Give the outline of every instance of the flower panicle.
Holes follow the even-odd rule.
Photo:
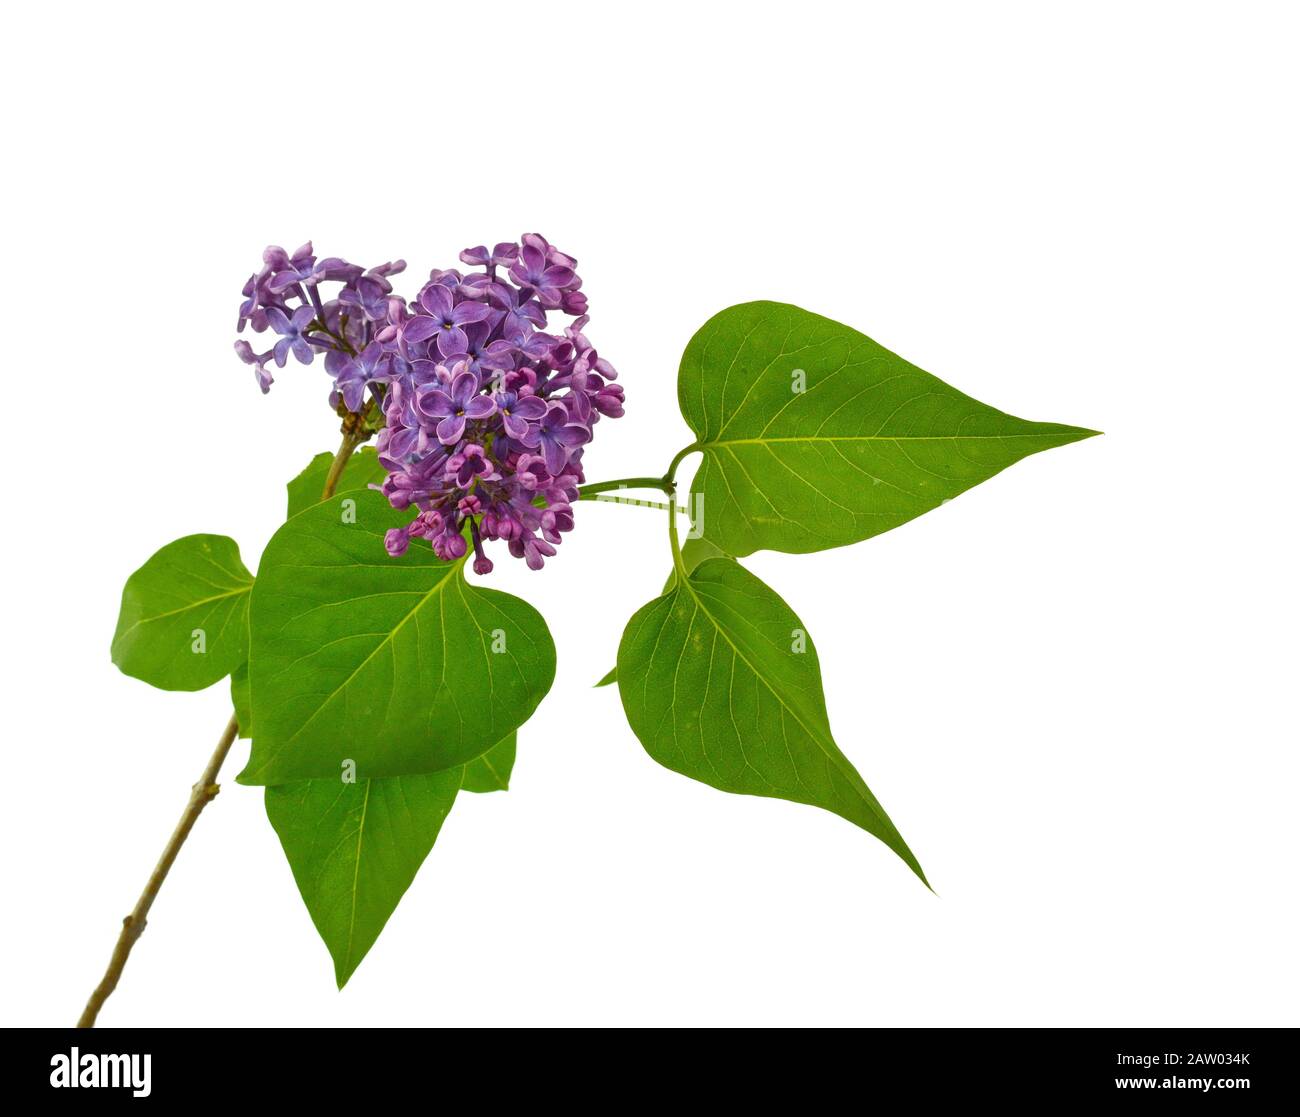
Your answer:
[[[384,546],[397,557],[416,539],[425,540],[442,560],[458,560],[474,550],[473,570],[482,575],[493,570],[483,543],[504,540],[510,554],[539,570],[573,525],[585,449],[599,420],[623,415],[624,394],[613,366],[598,354],[584,333],[590,318],[575,260],[537,234],[525,234],[519,241],[467,248],[458,259],[471,270],[437,269],[410,301],[395,295],[389,278],[405,270],[405,261],[390,262],[367,270],[336,257],[317,259],[310,242],[291,253],[272,245],[244,287],[237,329],[273,334],[276,340],[261,354],[244,338],[234,343],[239,357],[252,366],[263,393],[274,381],[269,365],[282,369],[290,357],[309,365],[319,353],[331,378],[330,406],[356,414],[371,408],[383,421],[376,448],[387,475],[380,488],[395,509],[416,509],[414,520],[387,533]],[[573,319],[558,332],[547,332],[551,316],[558,313]]]

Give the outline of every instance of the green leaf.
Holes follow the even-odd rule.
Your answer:
[[[730,557],[709,541],[701,537],[688,538],[681,548],[681,556],[686,570],[688,574],[706,559],[716,557]],[[609,670],[594,687],[602,687],[617,681],[618,673],[616,666]],[[663,593],[668,593],[673,587],[676,580],[676,568],[674,567],[666,580]]]
[[[287,484],[288,498],[287,517],[290,518],[319,501],[333,457],[331,453],[323,453],[316,456],[304,470]],[[371,447],[363,447],[351,456],[343,470],[336,488],[336,496],[367,487],[372,482],[379,483],[387,473],[379,463],[375,450]],[[251,715],[248,666],[246,660],[231,673],[231,695],[239,727],[239,737],[250,738]]]
[[[249,672],[246,660],[231,673],[231,698],[239,728],[238,736],[242,738],[251,738],[251,712],[249,688]]]
[[[516,756],[517,733],[513,732],[482,755],[464,765],[464,776],[461,786],[463,790],[479,793],[483,793],[508,790],[509,782]]]
[[[325,452],[315,456],[306,468],[287,484],[287,519],[319,502],[334,455]],[[379,462],[375,448],[367,446],[355,451],[345,465],[336,486],[334,495],[339,496],[383,482],[387,472]]]
[[[253,577],[241,561],[237,544],[226,536],[201,534],[184,537],[164,546],[126,581],[111,651],[112,661],[125,673],[162,689],[192,691],[206,688],[232,672],[246,656],[248,637],[248,603]]]
[[[457,768],[442,773],[344,782],[338,778],[311,780],[266,789],[265,805],[312,919],[333,958],[338,987],[342,988],[377,938],[432,847],[457,794],[462,772]]]
[[[804,553],[852,543],[894,528],[978,484],[1027,455],[1097,434],[1084,428],[1020,420],[970,398],[846,326],[788,304],[755,301],[730,308],[710,319],[688,343],[680,367],[678,390],[681,411],[694,433],[703,458],[692,484],[692,507],[703,520],[703,536],[739,558],[761,549]]]
[[[871,791],[833,739],[824,702],[818,656],[801,621],[775,592],[733,560],[716,558],[702,562],[687,579],[637,612],[627,626],[618,651],[619,690],[630,725],[651,757],[666,767],[725,791],[781,798],[821,807],[842,816],[881,839],[925,882],[920,866]]]
[[[251,603],[250,691],[254,736],[249,764],[238,779],[246,784],[273,784],[302,779],[337,777],[343,761],[354,761],[359,778],[413,774],[457,767],[487,751],[526,721],[549,689],[555,673],[555,650],[544,620],[528,603],[507,594],[466,583],[461,562],[440,562],[427,545],[414,545],[399,559],[388,558],[382,543],[385,532],[406,522],[378,492],[359,490],[312,506],[283,525],[265,549]]]

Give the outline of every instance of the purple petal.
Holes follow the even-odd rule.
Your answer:
[[[391,430],[387,446],[387,452],[392,458],[400,460],[405,458],[415,451],[420,432],[414,428],[403,428]]]
[[[436,319],[445,319],[452,311],[452,295],[447,287],[439,283],[431,283],[421,293],[418,300],[421,307]]]
[[[438,424],[436,431],[439,441],[446,445],[453,445],[461,439],[466,423],[465,417],[460,415],[449,415]]]
[[[591,405],[587,394],[576,393],[569,396],[569,403],[573,413],[573,418],[582,424],[588,424],[590,419]]]
[[[434,361],[425,359],[417,359],[410,362],[408,366],[412,382],[416,387],[435,383],[440,385],[444,383],[439,372],[439,366]]]
[[[440,327],[432,317],[418,316],[406,322],[402,333],[403,339],[409,343],[417,343],[425,341],[439,331]]]
[[[437,337],[437,346],[440,354],[445,358],[457,355],[463,355],[467,349],[467,339],[464,331],[457,327],[439,331]]]
[[[511,409],[513,414],[527,420],[535,421],[543,417],[547,410],[546,402],[537,396],[525,396],[519,398]]]
[[[445,391],[436,388],[428,391],[421,390],[416,393],[416,408],[420,415],[430,420],[448,417],[453,415],[456,409],[452,399]]]
[[[464,409],[478,389],[478,379],[472,372],[462,371],[456,374],[451,383],[450,396],[457,409]]]
[[[569,454],[567,449],[560,445],[552,438],[548,437],[542,440],[542,454],[548,471],[553,475],[559,474],[568,463]]]
[[[545,253],[533,244],[529,243],[523,246],[519,258],[520,262],[530,276],[537,276],[544,270],[546,263]]]
[[[365,387],[364,381],[357,379],[351,379],[339,383],[338,387],[342,393],[346,408],[352,412],[358,412],[361,406]]]
[[[551,439],[560,444],[571,447],[584,444],[590,439],[590,433],[586,427],[576,424],[568,424],[552,430],[548,432]]]
[[[575,274],[570,268],[561,266],[553,266],[546,269],[540,278],[541,286],[549,288],[561,288],[569,285],[575,280]]]
[[[484,303],[473,301],[463,301],[452,310],[452,321],[459,325],[481,322],[491,314],[490,308]]]

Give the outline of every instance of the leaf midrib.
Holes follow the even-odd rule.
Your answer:
[[[359,823],[351,898],[346,961],[350,966],[352,959],[352,954],[356,921],[356,907],[359,890],[359,876],[366,819],[373,780],[367,779]]]
[[[348,677],[326,696],[307,719],[272,753],[272,757],[277,756],[296,740],[321,713],[355,678],[360,671],[382,650],[391,644],[397,634],[409,620],[421,610],[436,594],[441,593],[450,579],[463,567],[465,559],[461,558],[451,565],[443,577],[421,596],[419,600],[350,673]]]
[[[1024,432],[1011,434],[924,436],[848,435],[840,436],[787,436],[768,438],[729,439],[721,438],[698,442],[693,447],[702,451],[714,446],[765,445],[776,443],[833,442],[915,442],[938,441],[990,441],[1017,438],[1049,438],[1077,434],[1078,430],[1049,432]]]
[[[856,787],[856,781],[852,778],[862,779],[851,765],[845,773],[846,760],[836,746],[828,750],[820,731],[810,727],[793,707],[786,701],[729,635],[715,614],[710,610],[692,584],[690,576],[678,579],[678,585],[686,584],[697,607],[707,616],[735,654],[774,697],[783,709],[787,710],[797,723],[818,745],[824,755],[849,777],[849,782]],[[859,795],[874,814],[880,816],[869,800]],[[882,821],[892,825],[885,816]]]
[[[141,618],[133,623],[118,636],[119,640],[123,639],[140,626],[182,614],[210,603],[237,596],[250,592],[254,583],[251,580],[247,585],[233,590],[191,602],[179,608]]]

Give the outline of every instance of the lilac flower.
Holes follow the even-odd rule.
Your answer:
[[[354,412],[360,411],[367,384],[383,384],[389,380],[388,371],[392,358],[378,343],[372,342],[355,357],[343,356],[335,372],[335,384],[348,410]],[[331,353],[327,358],[327,368],[330,368],[331,359],[342,355]]]
[[[495,564],[483,553],[482,539],[476,523],[474,519],[469,519],[471,539],[475,555],[473,566],[475,573],[484,576],[493,570]]]
[[[252,274],[245,284],[242,292],[245,298],[239,309],[237,332],[242,332],[246,324],[251,324],[254,330],[260,333],[267,329],[266,306],[275,303],[276,297],[272,295],[266,285],[271,273],[270,268],[264,268],[261,272]]]
[[[553,557],[556,553],[555,547],[546,541],[531,534],[510,539],[508,546],[511,554],[517,557],[524,558],[529,569],[538,570],[544,566],[544,557]]]
[[[323,281],[340,281],[346,284],[355,284],[363,275],[363,269],[339,257],[328,257],[315,262],[314,267],[308,272],[303,272],[301,281],[305,286],[314,287]]]
[[[466,338],[466,346],[462,354],[452,355],[464,357],[473,372],[501,372],[514,367],[513,358],[514,346],[503,339],[493,339],[493,313],[487,319],[466,325],[463,331]],[[501,317],[499,311],[494,316]]]
[[[451,290],[435,280],[425,287],[419,298],[419,306],[425,316],[415,318],[405,335],[408,342],[424,341],[436,334],[438,351],[445,357],[466,353],[467,339],[462,327],[470,323],[481,321],[489,316],[491,310],[481,303],[468,300],[456,304]]]
[[[503,242],[495,245],[491,252],[483,245],[465,249],[461,252],[459,258],[463,263],[487,268],[489,276],[493,274],[493,269],[498,266],[508,267],[514,263],[519,251],[518,243]]]
[[[543,459],[539,456],[524,453],[520,455],[516,463],[515,477],[520,488],[529,493],[544,489],[551,477],[545,466]]]
[[[556,246],[550,245],[548,241],[538,233],[528,233],[521,236],[521,243],[526,246],[538,249],[545,254],[548,263],[572,268],[576,268],[577,263],[576,259],[560,251]]]
[[[519,441],[531,448],[539,448],[547,469],[553,475],[560,474],[568,463],[572,449],[586,442],[589,437],[588,429],[581,425],[570,422],[568,412],[563,403],[552,402],[537,427],[529,430],[526,437]]]
[[[436,433],[439,441],[446,445],[455,445],[462,437],[467,421],[483,419],[494,413],[497,407],[491,397],[478,394],[479,388],[478,377],[473,373],[466,370],[457,372],[446,391],[439,387],[430,386],[417,390],[416,407],[422,417],[430,423],[437,422]],[[463,369],[463,364],[456,367]]]
[[[574,523],[572,508],[566,503],[557,502],[543,511],[541,517],[541,524],[542,532],[547,541],[553,544],[561,543],[560,533],[572,530]]]
[[[468,548],[465,540],[460,531],[452,527],[447,527],[441,534],[428,537],[435,555],[445,561],[454,561],[464,556]]]
[[[624,406],[624,391],[621,385],[613,384],[603,384],[591,397],[592,403],[600,413],[611,418],[621,417],[625,413]]]
[[[284,368],[290,351],[303,365],[312,363],[314,352],[304,332],[317,315],[312,306],[302,306],[293,312],[292,318],[278,307],[272,307],[267,310],[268,325],[280,336],[273,349],[274,358],[277,366]]]
[[[386,550],[391,557],[398,557],[405,553],[409,544],[409,535],[406,527],[389,529],[385,534],[384,541]]]
[[[547,413],[547,402],[536,396],[519,396],[513,391],[500,391],[495,396],[497,412],[501,415],[503,428],[510,438],[522,442],[529,433],[531,427]]]
[[[534,289],[544,307],[558,308],[565,289],[574,287],[576,276],[571,267],[563,265],[548,265],[547,253],[532,243],[525,243],[516,262],[510,269],[510,275],[523,287]]]
[[[391,285],[379,278],[369,275],[364,275],[358,278],[354,286],[347,287],[339,294],[339,302],[373,322],[385,321],[388,313],[388,297],[391,292]]]
[[[254,366],[256,378],[263,394],[268,393],[273,380],[272,374],[265,368],[265,361],[272,356],[270,351],[259,355],[254,353],[251,346],[247,341],[238,340],[233,344],[237,355],[246,363]]]
[[[267,249],[264,255],[264,262],[277,273],[268,281],[268,287],[271,292],[279,294],[297,284],[311,282],[316,262],[311,242],[307,242],[290,256],[277,246],[273,246]]]
[[[416,410],[413,389],[401,382],[393,382],[384,399],[385,426],[378,434],[376,450],[382,464],[394,472],[389,479],[397,476],[418,455],[423,455],[429,444],[429,438],[422,426]]]
[[[475,480],[491,481],[499,478],[483,447],[474,443],[467,443],[462,450],[452,456],[447,462],[446,471],[447,478],[454,478],[458,488],[468,490]]]

